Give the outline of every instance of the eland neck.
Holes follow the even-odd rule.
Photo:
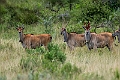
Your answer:
[[[68,38],[68,34],[65,30],[63,34],[64,38],[64,42],[67,42]]]
[[[23,32],[19,32],[19,36],[20,38],[19,42],[22,42],[23,43],[24,36]]]
[[[85,31],[85,38],[87,44],[89,42],[91,38],[91,34],[89,30],[87,31]]]

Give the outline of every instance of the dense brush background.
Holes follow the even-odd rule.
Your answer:
[[[84,22],[90,21],[92,27],[90,32],[94,32],[98,33],[108,31],[108,32],[112,32],[120,27],[120,0],[0,0],[0,80],[120,80],[120,45],[116,39],[115,43],[119,45],[114,47],[113,51],[109,51],[106,47],[102,49],[93,50],[89,51],[86,46],[82,47],[77,47],[74,51],[70,51],[67,45],[63,41],[63,36],[59,34],[62,27],[63,27],[62,23],[68,22],[66,29],[69,32],[85,33],[82,27],[84,24]],[[52,42],[48,45],[48,50],[46,50],[42,47],[32,50],[25,50],[19,42],[19,38],[18,33],[16,29],[17,26],[21,26],[25,27],[24,33],[29,33],[36,34],[47,33],[51,34],[53,38]]]

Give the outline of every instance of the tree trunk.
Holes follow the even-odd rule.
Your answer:
[[[70,12],[72,9],[72,5],[71,0],[69,0],[69,6]]]

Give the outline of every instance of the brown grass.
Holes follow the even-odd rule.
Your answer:
[[[114,46],[114,50],[111,52],[106,48],[101,49],[97,49],[97,51],[91,50],[93,51],[89,51],[86,46],[82,47],[83,48],[79,47],[75,48],[75,50],[71,52],[70,52],[68,47],[67,47],[66,43],[63,42],[63,37],[60,35],[55,35],[56,39],[55,37],[55,41],[53,37],[53,43],[60,45],[61,49],[64,51],[65,51],[67,58],[66,63],[70,63],[81,69],[82,73],[78,75],[77,78],[78,80],[83,79],[82,76],[83,75],[88,73],[92,74],[92,73],[100,75],[98,76],[102,76],[106,79],[104,80],[112,80],[114,77],[114,72],[118,69],[120,72],[120,48],[119,50],[120,45],[116,46]],[[5,74],[7,76],[7,80],[10,80],[17,79],[17,77],[24,77],[21,79],[25,80],[28,79],[28,73],[24,71],[20,68],[20,61],[22,57],[26,57],[26,53],[27,54],[24,49],[23,49],[21,44],[18,42],[18,38],[16,39],[6,39],[0,38],[0,70],[1,74]],[[63,46],[61,45],[65,44],[66,45],[65,47],[67,48],[62,48]],[[74,74],[73,76],[73,80],[74,80],[74,77],[76,77]]]

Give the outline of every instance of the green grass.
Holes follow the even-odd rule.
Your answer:
[[[119,47],[120,45],[116,46],[114,46],[114,50],[110,52],[107,48],[97,49],[97,51],[91,50],[90,52],[85,45],[83,48],[79,47],[75,48],[75,50],[71,52],[70,51],[66,44],[66,43],[63,42],[63,37],[64,36],[60,35],[60,29],[54,27],[55,33],[51,34],[53,37],[54,35],[52,43],[57,44],[62,51],[65,52],[66,56],[66,60],[64,64],[60,64],[56,62],[52,63],[49,63],[49,61],[45,61],[46,65],[43,65],[41,61],[42,58],[43,57],[37,54],[28,54],[28,52],[23,49],[21,44],[19,42],[18,33],[15,29],[11,29],[0,34],[0,75],[0,79],[5,80],[31,80],[32,76],[34,80],[38,80],[38,78],[37,76],[43,80],[48,80],[46,79],[53,80],[119,80],[120,78],[120,52]],[[24,61],[27,58],[31,60],[38,60],[36,61],[40,63],[39,64],[35,64],[32,66],[32,70],[27,69],[29,70],[22,69],[20,64],[22,57]],[[34,26],[29,26],[25,27],[25,33],[33,33],[35,34],[44,33],[44,29],[38,24],[37,26],[33,27]],[[50,68],[54,71],[52,72],[49,71]],[[52,66],[53,68],[50,67]],[[43,76],[45,77],[40,77]]]
[[[36,1],[30,0],[7,0],[7,2],[8,4],[13,6],[14,7],[15,6],[28,9],[31,10],[38,9],[36,8],[41,8],[42,4],[40,2],[42,1],[38,0],[34,0]],[[32,4],[31,5],[31,3],[32,3]]]

